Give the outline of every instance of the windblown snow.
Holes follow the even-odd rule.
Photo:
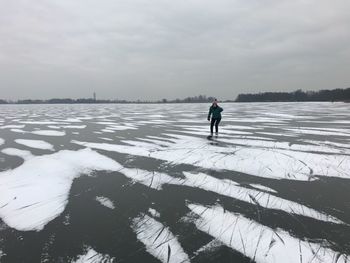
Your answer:
[[[73,263],[110,263],[115,262],[114,258],[111,257],[107,255],[101,254],[95,251],[93,248],[89,248],[84,255],[79,255],[77,259],[74,261],[71,262]]]
[[[114,206],[113,200],[112,202],[109,198],[101,196],[97,196],[96,198],[96,202],[97,201],[102,205],[106,207],[111,209],[115,209],[115,204]]]
[[[45,150],[54,150],[54,146],[51,144],[45,141],[39,140],[35,140],[21,139],[17,139],[14,141],[18,144],[21,144],[31,148],[33,148]]]
[[[149,142],[125,140],[121,142],[126,144],[95,143],[73,140],[72,143],[92,148],[97,149],[154,158],[177,164],[189,164],[208,169],[221,169],[250,174],[255,176],[280,179],[305,180],[303,181],[313,180],[315,176],[328,176],[349,178],[350,156],[341,154],[322,154],[311,152],[296,151],[294,150],[275,147],[250,147],[244,146],[245,142],[235,145],[223,147],[208,144],[205,139],[190,136],[171,134],[165,134],[171,142],[166,147],[163,142],[159,141]]]
[[[154,256],[164,263],[175,263],[184,262],[182,263],[190,262],[188,255],[184,251],[177,239],[174,235],[169,229],[161,223],[152,218],[144,214],[134,219],[132,227],[137,235],[137,237],[145,246],[147,251]]]
[[[272,229],[247,218],[239,214],[229,212],[218,206],[210,207],[205,207],[201,205],[193,204],[189,204],[188,206],[192,212],[196,214],[198,219],[194,221],[198,229],[209,234],[223,243],[249,257],[254,261],[259,262],[285,262],[289,263],[312,262],[327,262],[331,263],[342,262],[347,262],[347,258],[334,251],[321,246],[320,244],[297,239],[291,236],[285,231],[278,229]]]
[[[90,173],[95,170],[105,170],[116,171],[122,168],[117,162],[89,149],[82,149],[84,150],[74,151],[64,150],[50,155],[36,156],[28,159],[20,166],[12,170],[8,170],[0,173],[0,216],[5,223],[11,227],[23,231],[34,230],[38,231],[43,229],[46,224],[62,213],[67,203],[70,188],[74,179],[81,175]]]

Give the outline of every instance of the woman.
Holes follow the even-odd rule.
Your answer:
[[[212,136],[213,134],[213,126],[215,125],[216,136],[217,134],[218,136],[218,126],[221,120],[221,113],[223,110],[223,108],[219,107],[217,103],[218,103],[217,99],[215,99],[212,104],[210,108],[209,107],[208,120],[209,122],[211,119],[210,130]],[[212,114],[212,118],[211,116]]]

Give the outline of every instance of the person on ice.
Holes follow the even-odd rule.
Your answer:
[[[215,124],[215,131],[217,136],[218,134],[218,126],[221,120],[221,113],[223,110],[224,109],[219,106],[218,107],[218,102],[215,98],[210,108],[209,109],[208,117],[208,121],[211,121],[210,126],[210,132],[212,136],[213,134],[213,128]]]

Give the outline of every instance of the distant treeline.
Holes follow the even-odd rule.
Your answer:
[[[316,91],[307,91],[305,92],[300,89],[292,92],[266,92],[254,94],[239,94],[235,100],[226,100],[221,102],[277,102],[300,101],[341,101],[350,102],[350,87],[345,89],[324,90]],[[83,104],[106,103],[122,104],[123,103],[168,103],[207,103],[213,101],[215,97],[203,95],[198,95],[200,96],[187,97],[183,99],[175,99],[171,100],[165,99],[155,101],[139,100],[129,101],[131,100],[121,100],[117,99],[113,100],[98,100],[91,98],[81,98],[79,99],[63,98],[64,99],[56,98],[45,100],[37,100],[29,99],[14,101],[9,101],[0,99],[0,104]]]
[[[176,99],[172,100],[164,99],[156,101],[134,100],[136,101],[122,100],[117,99],[113,100],[96,100],[92,98],[82,98],[78,99],[62,98],[64,99],[55,98],[47,100],[38,100],[28,99],[24,100],[12,101],[0,100],[0,104],[83,104],[106,103],[195,103],[212,102],[214,99],[214,97],[208,97],[204,95],[198,95],[200,96],[189,97],[182,99]]]
[[[305,92],[299,89],[293,92],[268,92],[253,94],[239,94],[235,101],[238,102],[275,102],[298,101],[345,101],[350,102],[350,88],[345,89],[324,90],[316,91],[309,91]]]

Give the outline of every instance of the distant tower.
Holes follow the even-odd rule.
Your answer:
[[[96,101],[96,93],[94,91],[93,96],[94,101]]]

